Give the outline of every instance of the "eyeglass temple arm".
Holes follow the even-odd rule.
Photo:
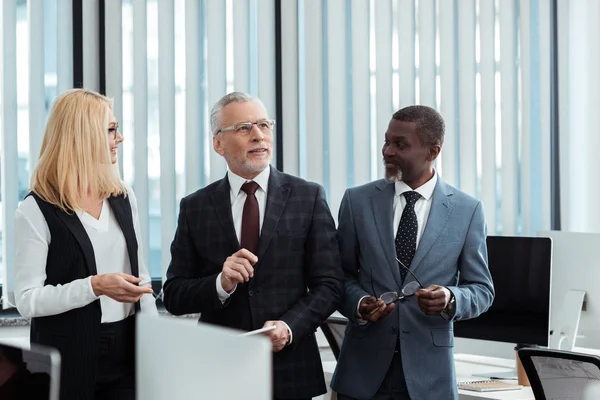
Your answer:
[[[407,267],[396,257],[395,258],[396,260],[400,265],[402,267],[412,275],[421,288],[425,288],[413,272]]]

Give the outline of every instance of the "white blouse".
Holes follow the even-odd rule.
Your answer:
[[[119,321],[134,313],[134,304],[118,302],[106,296],[95,296],[91,283],[91,276],[61,285],[44,285],[46,278],[46,262],[51,237],[48,225],[35,199],[30,195],[19,206],[15,214],[15,233],[16,237],[15,260],[15,274],[14,281],[16,306],[21,315],[28,318],[54,315],[85,306],[99,298],[102,312],[102,323]],[[97,273],[123,272],[131,275],[131,268],[124,236],[109,203],[106,199],[103,203],[99,220],[82,211],[76,213],[91,241],[94,251]],[[131,189],[126,187],[131,206],[135,232],[138,243],[138,258],[139,276],[143,282],[150,281],[149,271],[143,261],[139,232],[140,230],[136,197]],[[142,312],[148,312],[158,315],[153,295],[147,294],[142,297],[140,302]]]

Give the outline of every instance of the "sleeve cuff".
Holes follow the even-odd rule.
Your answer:
[[[358,325],[364,325],[368,323],[368,321],[363,319],[359,311],[359,308],[361,303],[364,298],[368,297],[369,296],[364,296],[360,298],[357,304],[355,316],[356,316],[356,321]]]
[[[450,301],[448,303],[446,307],[440,314],[440,315],[443,319],[448,321],[453,319],[456,313],[456,300],[453,292],[448,289],[450,291],[451,295]]]
[[[100,298],[100,296],[96,296],[94,292],[91,280],[92,280],[92,276],[88,276],[90,277],[86,278],[87,282],[87,288],[88,288],[86,296],[90,301],[91,302],[96,300]]]
[[[223,288],[221,282],[221,277],[222,273],[219,273],[216,279],[216,288],[219,299],[220,300],[222,304],[234,293],[237,288],[237,284],[234,288],[231,292],[232,293],[227,293]]]
[[[290,335],[290,338],[288,343],[287,344],[287,345],[291,345],[293,340],[293,335],[292,331],[289,326],[285,321],[281,321],[286,327],[287,328]]]

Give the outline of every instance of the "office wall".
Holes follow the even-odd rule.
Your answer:
[[[558,0],[559,34],[559,63],[560,83],[559,87],[560,107],[560,127],[561,131],[560,152],[562,229],[577,232],[600,232],[600,210],[597,206],[597,200],[600,196],[600,187],[596,183],[598,174],[596,166],[598,159],[597,150],[600,146],[600,136],[597,132],[598,128],[598,111],[600,107],[600,43],[597,39],[600,35],[600,3],[593,0]]]

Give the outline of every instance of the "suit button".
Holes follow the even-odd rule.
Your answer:
[[[251,298],[254,294],[254,291],[253,290],[249,290],[248,293],[248,294]]]
[[[395,327],[391,327],[392,334],[393,332],[394,334],[398,332],[398,329]]]

